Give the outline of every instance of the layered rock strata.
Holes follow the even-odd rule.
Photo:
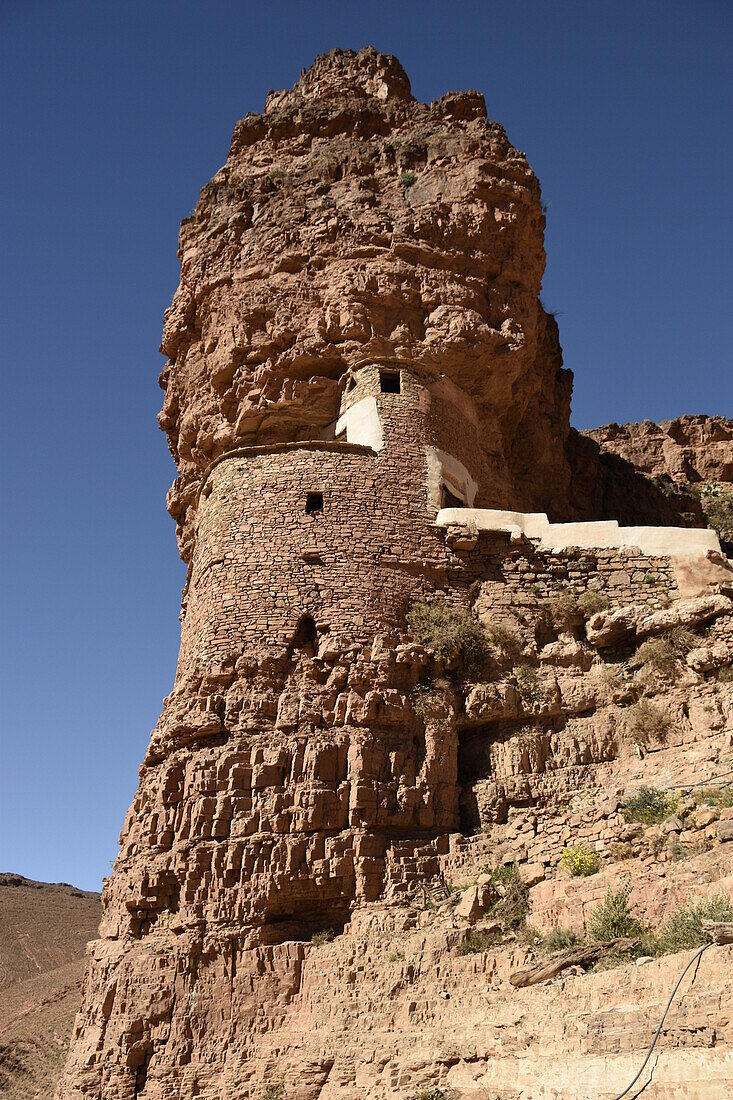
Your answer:
[[[609,424],[583,433],[600,445],[601,453],[617,455],[650,477],[671,479],[681,486],[706,482],[733,483],[733,421],[722,416],[695,415],[679,417],[657,424],[649,420],[633,424]]]
[[[573,791],[593,792],[616,763],[653,756],[662,746],[634,731],[624,708],[668,689],[653,679],[614,686],[609,659],[633,676],[639,623],[686,628],[708,652],[685,668],[687,696],[720,693],[710,720],[686,706],[680,748],[701,744],[710,769],[730,750],[731,685],[717,677],[730,663],[733,574],[720,554],[712,552],[694,598],[679,562],[632,546],[549,547],[521,530],[479,530],[437,521],[444,509],[512,508],[547,512],[560,520],[584,513],[570,498],[569,375],[562,370],[556,327],[539,304],[543,221],[537,180],[475,93],[451,94],[428,107],[413,100],[406,76],[395,59],[367,50],[321,57],[290,91],[270,94],[263,114],[238,123],[228,159],[181,230],[182,281],[165,321],[162,425],[181,473],[168,498],[188,570],[177,678],[153,734],[104,897],[104,920],[90,954],[83,1004],[59,1098],[248,1098],[283,1088],[288,1099],[408,1097],[431,1082],[485,1096],[499,1033],[476,1047],[483,1019],[506,995],[507,953],[482,963],[470,990],[461,984],[469,969],[455,953],[468,924],[443,906],[448,879],[459,885],[495,829],[511,830],[526,807],[559,808]],[[414,611],[428,604],[450,628],[448,638],[420,631]],[[512,861],[544,868],[536,883],[555,874],[557,859],[528,847]],[[461,1031],[448,1042],[443,997],[467,1012]],[[387,952],[387,942],[414,930],[421,943]],[[415,1052],[415,1036],[424,1029],[434,1054]],[[556,1066],[563,1038],[555,1035],[545,1050]],[[697,1064],[678,1072],[693,1084],[704,1074]],[[530,1096],[509,1085],[509,1068],[500,1097]],[[581,1025],[566,1042],[584,1043]]]

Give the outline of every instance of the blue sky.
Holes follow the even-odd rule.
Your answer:
[[[417,97],[427,101],[449,90],[477,87],[539,176],[548,210],[546,305],[558,311],[565,362],[575,373],[575,426],[692,412],[731,413],[731,98],[730,61],[733,8],[726,0],[525,0],[349,2],[134,0],[0,0],[0,260],[4,418],[0,439],[3,498],[0,663],[0,869],[96,888],[109,866],[148,738],[175,673],[182,568],[162,499],[175,471],[154,419],[162,399],[155,380],[164,360],[157,352],[163,314],[178,281],[177,230],[203,185],[225,160],[233,124],[248,111],[261,109],[268,89],[290,86],[317,54],[336,46],[374,45],[401,58]]]

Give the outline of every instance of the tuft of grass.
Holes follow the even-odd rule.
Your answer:
[[[310,941],[313,947],[319,947],[331,942],[332,942],[335,936],[335,931],[332,929],[324,929],[313,934]]]
[[[487,640],[483,628],[477,619],[466,609],[454,606],[444,599],[437,599],[429,602],[423,601],[414,604],[409,611],[407,619],[410,632],[441,661],[459,660],[465,673],[470,675],[478,671],[486,658]]]
[[[718,670],[717,678],[718,682],[725,683],[733,682],[733,668],[729,667],[723,667]]]
[[[274,166],[268,173],[269,179],[273,182],[287,178],[287,171],[280,166]]]
[[[633,741],[642,746],[646,746],[654,740],[664,742],[671,726],[671,718],[668,711],[647,699],[643,698],[628,709],[626,717],[626,730]]]
[[[410,171],[404,171],[399,178],[400,182],[405,189],[410,187],[416,182],[416,176],[414,172]]]
[[[613,862],[622,862],[634,858],[634,851],[632,843],[628,842],[614,842],[609,847],[609,853]]]
[[[672,629],[668,635],[672,645],[680,656],[684,656],[700,644],[700,639],[694,632],[683,626],[677,626]]]
[[[524,923],[530,910],[529,889],[520,874],[516,864],[507,864],[489,871],[492,882],[497,892],[497,899],[489,905],[488,910],[494,918],[498,919],[506,930],[514,930]]]
[[[586,620],[609,607],[609,601],[606,595],[601,591],[594,589],[588,589],[582,593],[577,602],[578,609]]]
[[[440,1088],[425,1088],[414,1094],[413,1100],[453,1100],[455,1094],[452,1090],[448,1091]]]
[[[261,1095],[262,1100],[284,1100],[285,1094],[285,1088],[283,1083],[274,1083],[266,1086]]]
[[[658,945],[660,953],[668,953],[698,947],[709,941],[710,937],[702,930],[702,922],[706,920],[729,921],[733,920],[733,906],[730,898],[724,891],[707,897],[691,899],[687,905],[675,911],[663,925],[658,937]]]
[[[644,934],[644,927],[636,915],[629,901],[632,884],[628,883],[615,890],[609,888],[604,899],[591,912],[586,923],[586,933],[592,941],[599,942],[621,937],[637,937]]]
[[[733,807],[733,785],[726,784],[720,787],[714,787],[714,786],[699,788],[691,792],[696,805],[705,805],[714,808],[729,808]]]
[[[670,640],[664,637],[646,639],[637,651],[635,660],[638,665],[645,667],[651,667],[663,675],[668,676],[673,675],[678,655]]]
[[[600,868],[600,857],[597,851],[583,844],[564,848],[560,858],[561,863],[570,873],[574,877],[588,877],[598,872]]]
[[[553,625],[558,630],[566,630],[577,624],[579,612],[578,607],[578,602],[575,596],[568,592],[563,592],[549,599],[549,610]]]
[[[574,929],[565,929],[555,928],[542,940],[542,945],[544,949],[550,952],[556,952],[569,949],[580,943],[581,937]]]
[[[520,639],[516,631],[502,623],[495,623],[487,627],[486,632],[488,638],[491,643],[506,653],[511,652],[517,649],[520,643]]]
[[[458,946],[458,955],[463,956],[484,952],[497,943],[499,937],[494,933],[490,933],[477,930],[471,930],[464,941]]]
[[[580,616],[578,601],[571,592],[562,592],[546,600],[542,601],[538,607],[540,622],[548,629],[553,629],[558,632],[570,629],[578,624]]]
[[[653,787],[641,786],[639,790],[625,800],[621,808],[623,814],[627,821],[650,825],[659,824],[678,811],[680,802],[679,796],[674,792],[661,790]]]
[[[401,951],[395,951],[390,953],[388,957],[388,961],[395,962],[404,960],[404,953]]]

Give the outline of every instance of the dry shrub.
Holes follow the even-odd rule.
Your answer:
[[[653,741],[664,742],[672,724],[671,718],[666,708],[660,706],[647,699],[643,698],[629,708],[626,717],[626,730],[633,741],[642,746],[646,746]]]
[[[577,602],[578,609],[586,620],[609,607],[609,601],[606,595],[601,591],[594,589],[587,589],[579,598]]]
[[[453,605],[443,598],[430,601],[422,601],[413,605],[408,614],[408,627],[418,641],[433,652],[438,659],[445,662],[458,659],[465,673],[471,674],[480,668],[486,656],[486,636],[480,623],[468,610]]]
[[[621,808],[623,815],[628,822],[637,822],[648,825],[659,824],[678,811],[680,800],[676,793],[642,785],[639,790],[625,800]]]
[[[628,883],[615,890],[609,888],[604,899],[591,912],[586,923],[586,931],[591,941],[600,942],[621,937],[638,937],[644,933],[644,928],[629,902],[632,884]]]

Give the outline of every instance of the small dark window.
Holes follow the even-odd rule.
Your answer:
[[[306,504],[305,508],[306,514],[311,514],[322,511],[324,507],[324,500],[322,492],[308,492],[306,495]]]
[[[465,508],[465,502],[449,490],[444,484],[442,488],[441,504],[441,508]]]
[[[300,619],[289,647],[290,653],[297,649],[302,650],[312,656],[314,655],[318,637],[318,633],[315,621],[310,615],[304,614]]]
[[[379,370],[380,384],[380,389],[382,393],[401,394],[401,385],[400,372],[391,370]]]

